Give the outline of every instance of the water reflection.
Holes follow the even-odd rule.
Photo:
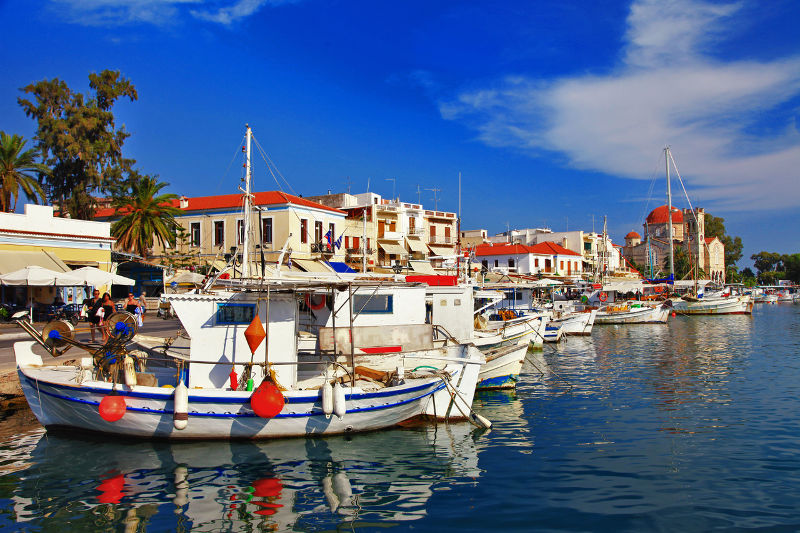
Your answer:
[[[280,440],[269,442],[207,442],[203,443],[123,442],[38,432],[13,445],[3,447],[6,456],[15,460],[19,470],[1,478],[6,486],[13,485],[11,498],[17,526],[35,529],[68,521],[72,528],[89,531],[122,528],[131,532],[149,527],[155,530],[208,531],[255,529],[285,530],[293,528],[313,530],[380,522],[386,525],[425,517],[428,501],[439,484],[473,483],[482,473],[478,466],[478,450],[483,436],[467,423],[404,429],[342,438]]]

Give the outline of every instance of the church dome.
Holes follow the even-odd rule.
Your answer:
[[[668,209],[667,205],[663,205],[656,208],[647,216],[646,220],[648,224],[668,224]],[[672,220],[673,224],[683,223],[683,214],[681,210],[673,206],[672,211]]]
[[[641,236],[635,231],[630,231],[625,237],[625,239],[641,239]]]

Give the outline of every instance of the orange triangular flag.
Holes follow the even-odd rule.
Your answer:
[[[256,350],[266,337],[266,334],[258,316],[256,315],[251,322],[245,331],[244,334],[252,353],[254,354]]]

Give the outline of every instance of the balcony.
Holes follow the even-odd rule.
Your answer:
[[[429,239],[429,244],[444,245],[450,245],[456,243],[452,236],[431,236]]]

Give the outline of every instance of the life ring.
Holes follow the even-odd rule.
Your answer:
[[[608,296],[606,292],[600,292],[598,296],[599,300],[602,302],[606,302],[608,298]]]
[[[309,292],[305,296],[305,303],[310,309],[315,310],[319,310],[325,307],[326,301],[326,296],[313,297]],[[316,298],[320,298],[317,302]]]

